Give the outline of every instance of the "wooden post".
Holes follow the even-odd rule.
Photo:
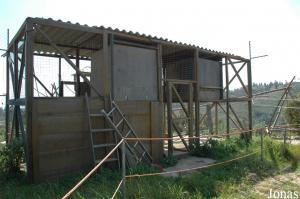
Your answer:
[[[125,149],[126,151],[125,142],[127,141],[123,140],[121,147],[122,145],[122,181],[123,179],[122,186],[122,199],[126,199],[126,163],[125,165],[126,161],[126,153]]]
[[[5,121],[6,126],[5,129],[6,127],[5,138],[6,144],[8,144],[8,140],[9,124],[9,104],[8,104],[10,92],[8,91],[10,90],[9,87],[9,64],[8,57],[10,53],[8,48],[9,44],[9,29],[7,29],[7,43],[6,66],[6,105],[5,112],[6,116]]]
[[[78,72],[76,70],[76,96],[80,96],[80,76]],[[80,58],[79,60],[80,49],[78,48],[76,48],[76,65],[79,71],[80,71]]]
[[[212,108],[210,107],[214,105],[206,105],[206,110],[207,108],[206,112],[207,110],[207,123],[210,135],[211,134],[213,133],[212,118],[211,110]]]
[[[198,49],[195,49],[194,54],[194,60],[195,74],[195,78],[196,82],[194,90],[195,94],[195,136],[198,137],[200,136],[200,126],[199,122],[200,116],[200,112],[199,95],[199,78],[200,78],[198,74],[199,73],[198,58]]]
[[[163,88],[162,81],[162,74],[163,76],[162,71],[162,46],[163,45],[159,44],[157,46],[157,77],[158,85],[157,83],[158,89],[158,100],[162,103],[163,103],[164,95],[163,97],[162,86]]]
[[[33,153],[32,148],[33,144],[32,135],[32,110],[33,88],[33,45],[34,35],[33,26],[32,22],[28,20],[26,26],[26,31],[25,52],[25,64],[26,68],[25,73],[26,85],[25,89],[26,97],[26,130],[27,140],[25,140],[27,148],[28,153],[27,154],[27,158],[28,162],[26,163],[27,169],[27,175],[30,181],[34,180],[33,179]]]
[[[18,40],[15,40],[14,45],[14,77],[15,81],[13,82],[14,84],[14,98],[16,101],[19,97],[18,96],[18,84],[19,80],[18,78],[19,66],[18,61],[19,63],[18,56]],[[17,112],[19,106],[15,104],[14,106],[14,110],[15,114],[14,113],[15,119],[15,135],[18,139],[19,135],[19,120]]]
[[[250,98],[250,100],[248,102],[248,118],[249,122],[248,123],[249,135],[248,133],[250,140],[252,137],[252,128],[253,130],[252,123],[252,96],[253,98],[252,93],[252,79],[251,64],[251,60],[249,60],[247,64],[247,68],[248,84],[248,98]]]
[[[59,93],[59,97],[63,97],[63,91],[61,87],[63,86],[61,83],[61,57],[58,58],[59,64],[58,62],[59,66],[59,70],[58,79]]]
[[[167,82],[167,109],[168,115],[167,113],[168,125],[168,137],[171,138],[173,137],[172,122],[173,122],[172,119],[172,84],[169,82]],[[168,141],[168,155],[169,157],[173,155],[173,141],[174,140],[170,139]]]
[[[260,130],[260,135],[261,133],[260,137],[261,135],[261,144],[260,142],[261,147],[260,145],[261,151],[261,161],[263,161],[263,130]]]
[[[218,121],[218,106],[216,102],[215,107],[215,133],[218,134],[218,128],[219,130]]]
[[[191,82],[189,85],[189,98],[188,107],[189,117],[188,115],[189,119],[188,121],[189,127],[189,137],[192,137],[193,135],[193,122],[194,124],[193,117],[193,85]],[[192,140],[189,140],[189,143],[191,143],[190,141]]]
[[[225,71],[226,75],[225,73],[226,79],[226,89],[227,87],[226,92],[226,131],[228,135],[230,131],[229,115],[229,90],[230,92],[229,84],[229,80],[228,65],[228,59],[229,58],[225,57]]]

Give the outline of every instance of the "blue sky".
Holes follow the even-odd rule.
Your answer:
[[[265,54],[270,56],[261,59],[253,60],[253,82],[267,82],[276,80],[283,81],[290,80],[295,74],[299,82],[300,70],[298,59],[300,52],[300,0],[230,0],[224,1],[216,0],[204,1],[206,0],[169,1],[153,0],[149,1],[133,0],[115,1],[87,0],[83,1],[59,0],[44,1],[40,0],[0,0],[0,48],[6,48],[6,29],[10,28],[11,38],[23,22],[27,16],[60,19],[64,21],[78,22],[83,24],[111,26],[115,28],[137,31],[143,33],[160,36],[174,40],[190,43],[216,50],[228,52],[248,57],[248,40],[252,41],[253,56]],[[3,58],[0,62],[0,93],[5,92],[4,76],[5,72]]]

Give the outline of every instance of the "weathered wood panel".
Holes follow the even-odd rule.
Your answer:
[[[39,181],[56,177],[77,173],[81,171],[89,169],[92,165],[92,155],[90,145],[90,139],[88,127],[86,107],[84,98],[67,98],[45,99],[37,98],[33,100],[33,147],[34,177],[35,181]],[[99,100],[91,100],[90,104],[91,108],[94,112],[99,111],[103,108],[103,102]],[[103,125],[103,121],[97,121],[99,126]],[[103,137],[98,139],[103,139]]]
[[[41,181],[67,175],[73,174],[90,169],[93,164],[88,126],[88,120],[84,98],[79,97],[77,98],[58,98],[54,99],[44,98],[35,98],[33,101],[33,154],[34,176],[34,181]],[[124,101],[117,102],[139,137],[162,137],[162,104],[158,102],[140,101]],[[162,156],[163,150],[161,142],[157,142],[145,141],[146,146],[152,156],[156,163]],[[90,102],[91,112],[98,112],[104,108],[104,102],[93,98]],[[109,141],[109,136],[98,134],[95,138],[96,143],[105,143]],[[97,128],[104,128],[104,119],[98,119],[91,122],[96,124]],[[108,149],[104,150],[97,152],[98,156],[102,157],[109,152]]]

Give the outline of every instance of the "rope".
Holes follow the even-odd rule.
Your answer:
[[[223,165],[228,163],[231,162],[248,157],[253,155],[259,152],[260,151],[255,151],[257,152],[250,153],[246,155],[242,156],[232,159],[225,161],[212,164],[198,167],[196,167],[188,169],[183,169],[174,171],[160,172],[154,173],[140,174],[136,174],[124,176],[127,178],[141,177],[150,176],[162,175],[176,173],[184,172],[188,171],[204,169],[205,168],[209,168],[215,166]]]
[[[114,193],[111,198],[112,199],[114,199],[121,186],[123,182],[123,178],[119,183]]]
[[[171,138],[167,137],[161,137],[145,138],[141,137],[131,138],[125,138],[125,137],[122,139],[130,141],[135,140],[179,140],[183,139],[187,140],[194,139],[207,138],[227,136],[233,135],[237,135],[241,134],[258,130],[265,129],[265,127],[260,127],[262,128],[257,128],[255,129],[242,131],[230,133],[226,133],[215,135],[206,135],[190,137],[182,137],[184,138],[174,137]]]
[[[267,105],[255,104],[253,103],[254,106],[264,107],[277,108],[291,109],[300,110],[300,107],[295,107],[281,106],[271,106]]]
[[[100,166],[111,156],[114,151],[118,149],[118,148],[124,141],[124,139],[122,139],[106,156],[89,172],[86,176],[81,179],[83,180],[81,180],[66,194],[62,197],[62,199],[66,199],[70,197],[72,193],[73,194],[93,173],[97,171]]]

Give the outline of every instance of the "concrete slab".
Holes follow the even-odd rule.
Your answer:
[[[165,172],[170,171],[175,171],[185,169],[190,169],[198,167],[205,166],[211,164],[215,162],[215,160],[209,158],[205,158],[192,156],[188,156],[178,160],[178,162],[175,166],[167,168],[164,169]],[[163,176],[174,177],[178,177],[179,175],[186,174],[184,175],[189,174],[196,171],[197,170],[194,170],[185,172],[180,173],[176,173],[166,174]]]

